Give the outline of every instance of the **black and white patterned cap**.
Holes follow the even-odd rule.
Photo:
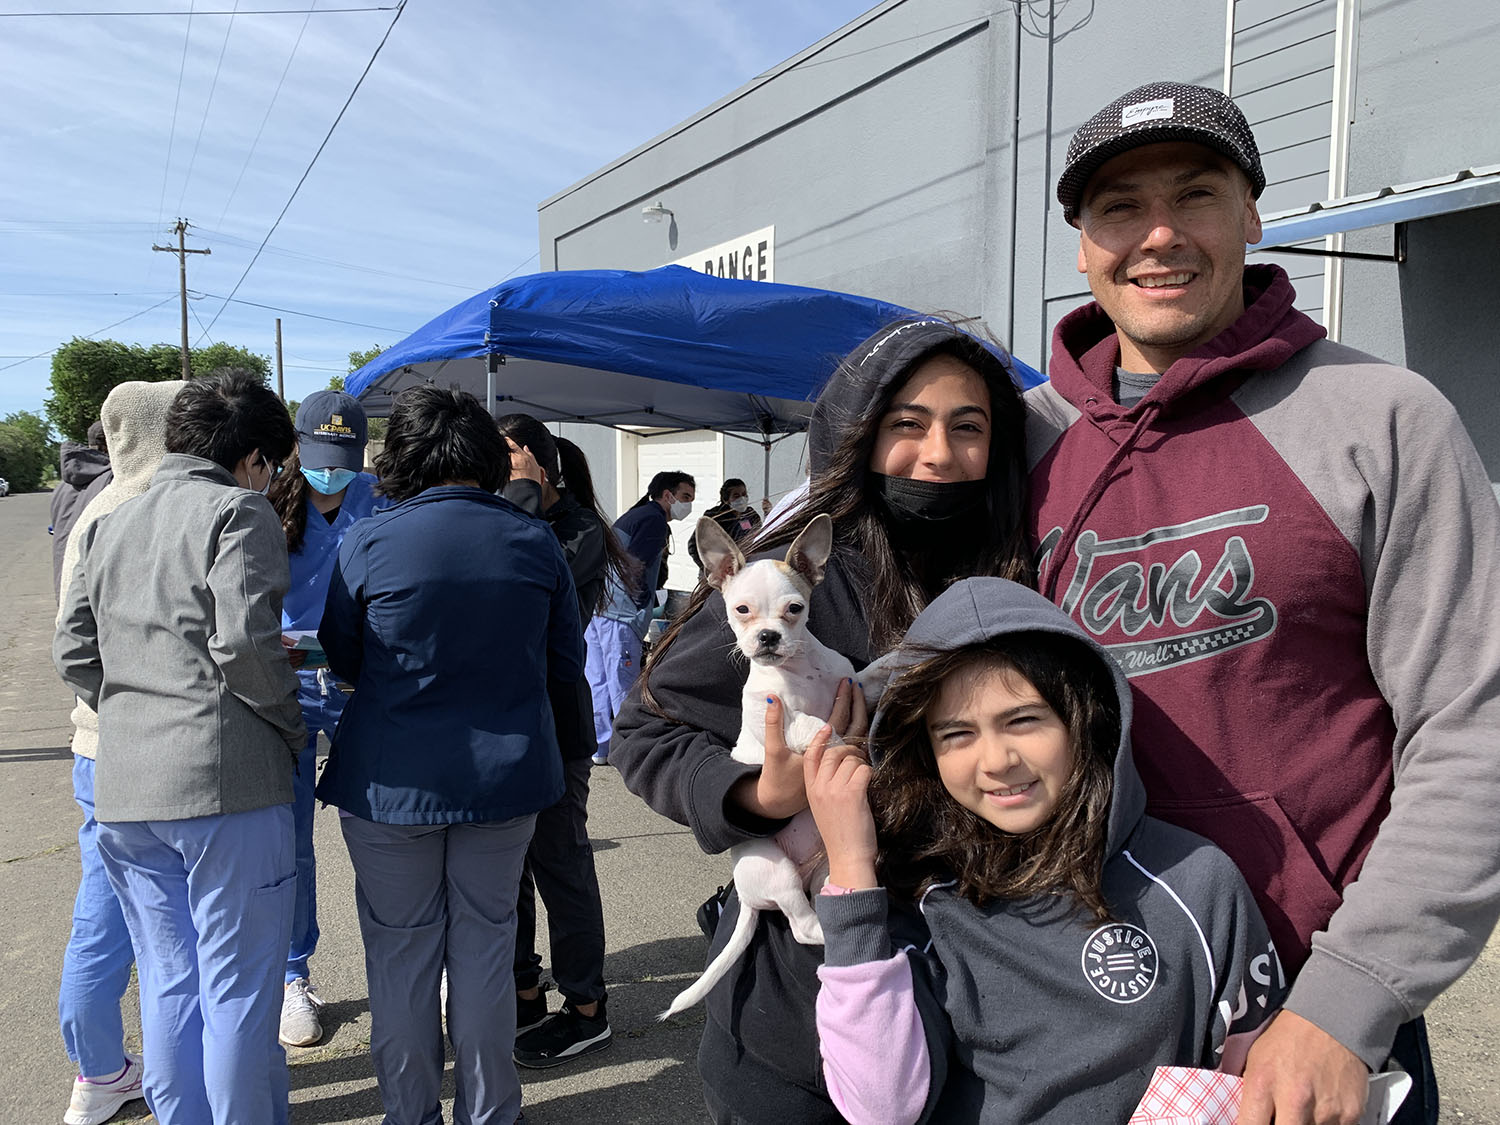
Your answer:
[[[1143,145],[1175,141],[1199,143],[1216,150],[1237,164],[1251,181],[1254,197],[1258,199],[1266,184],[1254,135],[1241,110],[1224,94],[1216,89],[1173,82],[1155,82],[1136,88],[1107,105],[1076,131],[1068,148],[1065,167],[1055,190],[1069,224],[1075,221],[1087,182],[1103,163],[1120,154]]]

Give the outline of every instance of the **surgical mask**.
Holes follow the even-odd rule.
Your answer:
[[[272,482],[279,476],[282,470],[282,466],[278,465],[272,466],[270,462],[263,459],[262,463],[264,464],[268,471],[268,475],[265,485],[258,489],[248,489],[260,495],[267,495]]]
[[[989,490],[987,479],[967,481],[941,482],[922,481],[870,473],[875,493],[899,522],[935,524],[950,520],[982,508]]]
[[[345,490],[358,474],[354,470],[344,469],[310,469],[303,466],[300,471],[314,490],[325,495],[335,495]]]
[[[730,500],[730,507],[737,512],[744,512],[749,506],[749,500],[747,496],[736,496]]]
[[[692,507],[692,501],[685,501],[679,500],[673,502],[670,509],[670,515],[672,520],[680,520],[685,518],[690,514]]]

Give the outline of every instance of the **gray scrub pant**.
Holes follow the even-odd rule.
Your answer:
[[[356,905],[364,946],[372,1022],[371,1054],[389,1125],[437,1125],[441,1120],[440,1096],[444,1063],[439,994],[441,971],[447,968],[449,987],[448,1033],[455,1055],[454,1125],[511,1125],[520,1111],[521,1089],[512,1058],[516,1010],[512,964],[516,927],[517,888],[536,817],[529,815],[502,822],[424,826],[384,825],[349,816],[340,821],[356,876]]]

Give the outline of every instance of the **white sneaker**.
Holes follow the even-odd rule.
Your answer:
[[[99,1125],[115,1115],[126,1102],[143,1098],[142,1083],[143,1072],[141,1056],[126,1053],[124,1070],[117,1077],[103,1081],[80,1076],[75,1079],[69,1107],[63,1118],[66,1125]]]
[[[304,1047],[317,1043],[322,1037],[323,1031],[318,1014],[324,1003],[306,978],[294,980],[286,984],[280,1020],[279,1038],[282,1043],[289,1046]]]

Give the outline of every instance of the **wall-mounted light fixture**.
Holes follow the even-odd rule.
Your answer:
[[[674,213],[660,201],[642,208],[641,214],[644,222],[655,223],[672,218]]]

